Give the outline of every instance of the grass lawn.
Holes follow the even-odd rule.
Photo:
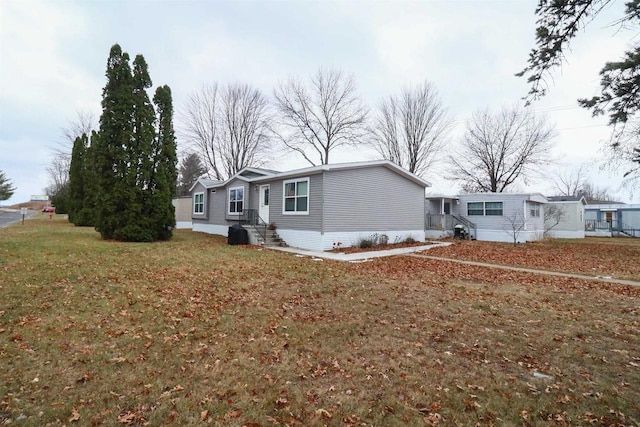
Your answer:
[[[595,276],[609,276],[614,278],[640,281],[640,239],[634,238],[617,238],[592,237],[583,239],[547,239],[531,243],[515,245],[508,243],[500,243],[480,241],[452,241],[452,246],[435,248],[428,251],[428,255],[438,256],[524,267],[544,269]]]
[[[73,227],[57,216],[55,220],[35,219],[0,230],[0,422],[21,425],[228,425],[232,426],[327,425],[353,426],[456,425],[638,425],[640,414],[640,288],[473,267],[432,260],[401,256],[357,264],[317,261],[279,252],[226,245],[223,238],[179,230],[170,242],[137,244],[102,241],[93,229]],[[611,262],[621,255],[601,249],[600,241],[587,243],[589,250],[611,255]]]

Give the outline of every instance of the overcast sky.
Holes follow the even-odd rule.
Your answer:
[[[535,0],[415,1],[60,1],[0,0],[0,167],[18,189],[8,204],[27,201],[31,195],[42,194],[49,181],[45,169],[51,160],[52,148],[63,141],[61,129],[76,117],[77,111],[89,111],[98,118],[108,53],[115,42],[131,55],[144,54],[155,87],[166,83],[172,88],[175,109],[180,110],[189,94],[206,84],[239,82],[252,84],[270,96],[275,85],[290,76],[307,77],[321,66],[339,68],[354,75],[362,99],[374,110],[382,97],[398,91],[401,87],[429,80],[437,88],[457,127],[451,135],[453,143],[474,111],[484,108],[496,109],[517,103],[528,91],[525,79],[513,76],[524,67],[534,42]],[[532,106],[538,114],[546,114],[557,130],[554,153],[560,168],[573,168],[581,163],[603,159],[602,146],[609,133],[605,118],[593,119],[589,112],[577,107],[576,98],[597,95],[600,69],[606,60],[617,60],[634,35],[608,25],[622,15],[623,2],[618,0],[573,41],[566,66],[554,72],[549,95]],[[640,202],[639,196],[618,189],[620,177],[601,171],[595,163],[590,167],[591,181],[626,202]],[[456,193],[457,187],[443,178],[442,170],[435,170],[424,178],[434,183],[433,193]],[[332,162],[371,160],[378,156],[365,150],[334,152]],[[309,165],[293,154],[269,165],[280,171]],[[517,189],[552,194],[549,183],[539,180]],[[174,124],[181,126],[177,115]]]

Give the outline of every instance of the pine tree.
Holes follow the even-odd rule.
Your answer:
[[[170,88],[166,86],[158,88],[154,100],[158,109],[158,118],[147,93],[152,84],[147,64],[142,55],[137,55],[133,62],[133,71],[129,65],[129,56],[117,45],[113,45],[107,65],[107,83],[103,91],[102,112],[99,133],[92,135],[85,162],[94,166],[85,170],[84,180],[91,184],[91,191],[85,187],[84,194],[96,194],[91,198],[85,197],[85,207],[95,206],[96,228],[104,238],[112,238],[124,241],[151,241],[170,238],[175,224],[175,216],[171,201],[176,183],[176,144],[172,121],[173,111]]]
[[[132,113],[131,120],[133,135],[125,149],[125,161],[128,166],[124,178],[128,203],[126,215],[122,216],[127,220],[114,231],[114,237],[119,240],[130,241],[152,241],[157,239],[157,233],[152,220],[148,214],[153,192],[151,180],[153,172],[153,146],[155,134],[154,126],[155,118],[155,113],[146,91],[152,84],[148,71],[148,66],[142,55],[137,55],[133,62],[132,87],[131,97],[132,103]]]
[[[7,200],[13,195],[16,189],[12,184],[10,180],[2,170],[0,170],[0,201]]]
[[[173,125],[173,111],[171,89],[166,85],[157,88],[153,101],[156,106],[157,116],[157,133],[154,148],[154,173],[152,181],[153,196],[151,205],[153,225],[157,233],[157,238],[165,240],[172,237],[172,230],[175,226],[175,213],[172,201],[175,191],[177,179],[177,147]]]
[[[116,44],[111,49],[106,71],[107,83],[103,90],[102,111],[100,122],[99,138],[96,138],[94,157],[97,189],[96,204],[96,228],[103,238],[114,238],[117,230],[125,226],[129,219],[129,207],[132,201],[132,190],[128,188],[126,179],[128,174],[127,150],[134,136],[132,114],[133,116],[133,79],[129,63],[129,55],[121,50],[120,46]]]
[[[82,207],[84,199],[84,167],[86,151],[88,143],[87,134],[83,134],[75,139],[73,144],[69,169],[69,188],[68,215],[69,221],[77,225],[77,219]]]
[[[177,194],[180,196],[187,195],[192,186],[201,176],[205,175],[207,171],[206,168],[196,153],[191,153],[183,158],[180,163],[179,172],[179,180],[177,188]]]

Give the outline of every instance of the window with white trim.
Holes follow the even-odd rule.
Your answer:
[[[194,193],[193,200],[193,214],[204,214],[204,195],[203,191],[198,193]]]
[[[468,212],[468,216],[479,215],[484,215],[484,203],[482,202],[468,202],[467,205]]]
[[[503,216],[503,202],[467,202],[467,216]]]
[[[485,202],[485,215],[488,216],[502,216],[503,214],[503,202]]]
[[[529,213],[530,217],[540,217],[540,205],[536,203],[532,204],[530,204],[529,209]]]
[[[228,196],[229,194],[228,213],[231,214],[236,214],[238,215],[243,213],[244,197],[244,187],[235,187],[229,189]]]
[[[301,179],[283,181],[283,214],[308,214],[309,210],[309,178],[305,178]]]

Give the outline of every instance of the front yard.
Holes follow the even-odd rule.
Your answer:
[[[440,261],[401,256],[354,264],[320,261],[253,247],[229,247],[223,238],[179,231],[171,242],[148,244],[103,242],[93,230],[73,227],[61,220],[38,219],[0,230],[0,422],[24,425],[230,425],[234,426],[317,425],[513,425],[638,424],[640,416],[640,288],[464,266]],[[606,241],[567,244],[576,261],[567,267],[563,257],[548,258],[545,268],[638,279],[638,266],[617,270],[639,258],[636,245],[614,252]],[[467,243],[444,249],[462,251]]]
[[[626,279],[640,281],[640,239],[628,238],[598,238],[592,237],[583,239],[550,239],[524,244],[512,245],[514,244],[477,241],[466,241],[454,240],[452,246],[436,248],[429,250],[428,255],[485,262],[505,265],[543,269],[594,276],[607,276],[620,279]]]

